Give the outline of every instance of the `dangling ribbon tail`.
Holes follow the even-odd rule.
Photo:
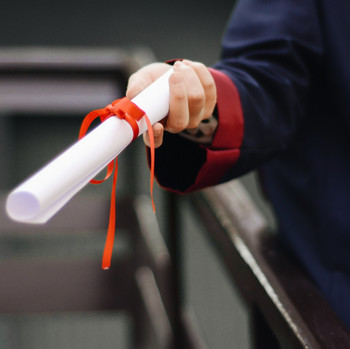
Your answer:
[[[143,116],[146,122],[150,140],[150,153],[151,157],[150,180],[150,190],[153,210],[155,213],[155,207],[153,195],[154,172],[155,156],[154,135],[152,125],[146,113],[131,101],[124,97],[115,101],[104,108],[92,111],[85,117],[82,123],[79,134],[79,139],[84,137],[89,127],[94,120],[99,117],[102,123],[111,116],[116,116],[128,122],[133,132],[133,137],[132,141],[139,135],[138,122]],[[102,269],[106,270],[110,268],[114,242],[115,233],[116,211],[116,188],[118,169],[118,161],[117,158],[108,164],[105,179],[100,180],[91,179],[90,183],[95,184],[100,184],[109,178],[114,170],[111,195],[109,223],[102,261]]]

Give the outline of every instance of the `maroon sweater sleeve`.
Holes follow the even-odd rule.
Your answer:
[[[155,173],[158,183],[163,187],[170,190],[183,193],[200,189],[217,184],[224,175],[228,169],[234,165],[240,156],[240,148],[243,138],[243,132],[244,124],[241,104],[238,92],[232,80],[223,73],[214,69],[209,69],[215,81],[217,89],[217,101],[218,125],[211,145],[207,146],[190,141],[178,135],[173,135],[166,133],[163,145],[156,150],[156,166]]]

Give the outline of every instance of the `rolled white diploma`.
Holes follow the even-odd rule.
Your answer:
[[[13,220],[26,223],[45,223],[64,206],[67,202],[130,144],[133,138],[133,130],[127,122],[116,117],[110,117],[65,151],[13,190],[8,196],[6,204],[7,213]],[[152,125],[161,120],[169,113],[169,87],[168,80],[173,70],[171,69],[131,100],[148,115]],[[139,122],[139,136],[147,130],[147,125],[143,117]]]

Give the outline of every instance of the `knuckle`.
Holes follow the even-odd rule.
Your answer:
[[[212,79],[207,79],[201,84],[203,84],[203,88],[207,91],[212,92],[214,92],[216,88],[215,85],[214,80]]]
[[[209,97],[206,101],[206,107],[209,109],[214,109],[217,102],[217,100],[216,96],[211,96],[213,97]]]
[[[197,96],[197,95],[190,99],[189,100],[189,114],[192,116],[194,116],[198,114],[204,109],[205,105],[205,101],[203,97],[201,96]]]
[[[204,94],[199,91],[194,91],[190,93],[189,92],[188,100],[189,98],[189,103],[196,106],[205,104],[204,103]]]
[[[169,128],[175,132],[180,132],[187,128],[187,123],[185,119],[181,118],[177,118],[174,120],[168,119],[167,126]]]
[[[184,92],[183,94],[183,91],[177,91],[177,92],[173,94],[172,99],[173,97],[174,101],[178,103],[179,102],[184,101],[186,96]]]
[[[207,67],[202,63],[197,61],[193,61],[195,62],[192,62],[193,66],[198,69],[203,69]]]

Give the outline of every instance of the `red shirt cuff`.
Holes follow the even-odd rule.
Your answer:
[[[215,81],[217,92],[217,107],[219,122],[217,129],[210,148],[213,149],[225,149],[240,148],[243,140],[244,124],[242,107],[238,91],[231,79],[223,73],[210,67],[209,69]]]

